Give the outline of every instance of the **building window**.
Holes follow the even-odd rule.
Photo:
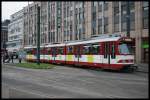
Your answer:
[[[125,14],[126,14],[127,9],[127,5],[123,3],[121,3],[121,12]]]
[[[78,9],[76,7],[75,9],[75,14],[79,13],[78,12]]]
[[[70,16],[74,15],[72,14],[73,12],[71,9],[70,14]]]
[[[66,16],[66,8],[64,8],[64,19]]]
[[[119,14],[119,2],[114,2],[113,5],[114,9],[113,7],[114,16],[120,15]]]
[[[48,38],[48,42],[50,42],[50,33],[49,31]]]
[[[94,2],[93,5],[96,6],[97,4],[97,2]]]
[[[104,11],[108,10],[108,3],[106,2],[104,2]]]
[[[92,35],[95,35],[96,33],[96,28],[92,28]]]
[[[134,10],[135,8],[135,2],[129,2],[130,4],[130,10]]]
[[[114,15],[119,15],[119,7],[115,7],[114,10]]]
[[[127,15],[126,14],[122,14],[121,19],[121,31],[126,31],[126,21],[127,23],[126,17]]]
[[[127,15],[126,14],[122,14],[121,16],[121,20],[122,24],[124,21],[125,23],[127,18],[126,17]]]
[[[108,33],[108,17],[105,17],[104,20],[104,33]]]
[[[119,2],[113,2],[113,7],[116,8],[114,7],[119,7]]]
[[[126,23],[127,24],[128,23],[124,22],[121,24],[121,29],[122,31],[126,31],[127,29]]]
[[[102,26],[99,26],[98,29],[98,34],[102,34]]]
[[[143,15],[143,19],[142,17],[143,23],[143,29],[148,29],[149,25],[148,21],[148,17],[149,13],[148,15],[149,9],[148,2],[143,2],[142,4],[143,8],[142,6]]]
[[[101,3],[98,7],[98,11],[101,12],[102,12],[102,5]]]
[[[75,39],[78,40],[78,32],[76,31],[75,35]]]
[[[130,14],[130,30],[134,30],[135,28],[135,13],[133,12],[131,13]],[[127,22],[127,18],[126,17],[127,15],[126,14],[122,14],[121,20],[121,24],[122,28],[121,29],[122,31],[126,31],[126,27],[128,26],[125,26]]]
[[[118,24],[119,22],[119,15],[115,16],[114,17],[114,24]]]
[[[114,32],[118,32],[119,30],[119,15],[115,16],[114,17]]]
[[[78,30],[79,34],[79,41],[81,38],[81,29]]]
[[[119,32],[119,22],[118,24],[114,24],[114,32]]]
[[[92,17],[92,21],[93,19],[95,22],[96,18],[96,12],[94,12]]]
[[[79,13],[83,12],[82,11],[80,7],[79,9]]]
[[[69,15],[69,7],[67,7],[67,18]]]
[[[133,12],[131,13],[130,14],[130,30],[135,30],[135,13]]]
[[[102,19],[98,19],[98,34],[102,34]]]

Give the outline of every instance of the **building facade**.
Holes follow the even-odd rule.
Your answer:
[[[34,10],[30,14],[32,13],[33,15],[32,17],[28,14],[24,17],[25,23],[27,19],[28,20],[28,24],[24,24],[25,46],[32,45],[36,45],[37,24],[37,15],[33,13],[38,13],[37,12],[37,3],[40,7],[40,41],[41,45],[43,45],[53,43],[62,43],[66,41],[70,41],[79,40],[90,38],[97,35],[104,34],[110,34],[117,33],[122,34],[127,37],[127,26],[126,28],[127,22],[126,18],[127,16],[127,2],[113,2],[97,1],[91,2],[87,1],[69,2],[63,2],[57,1],[59,2],[35,2],[29,6],[25,8],[29,9],[32,5]],[[135,55],[136,61],[137,63],[148,62],[148,58],[149,52],[148,48],[149,46],[148,39],[149,41],[148,29],[149,31],[148,24],[148,15],[149,7],[148,2],[144,1],[138,1],[134,2],[130,2],[129,6],[130,8],[130,37],[134,38],[135,40]],[[31,30],[27,29],[28,26]],[[32,18],[34,16],[34,17],[32,20]],[[26,17],[29,16],[28,18]]]
[[[6,20],[2,22],[2,26],[0,27],[2,27],[1,34],[1,50],[5,50],[7,46],[6,44],[8,40],[8,25],[10,22],[10,20]]]
[[[8,26],[8,36],[7,49],[8,51],[15,52],[21,49],[22,47],[23,49],[22,43],[23,45],[23,10],[21,10],[17,12],[12,15],[11,16],[11,20],[10,18],[11,21],[9,25]]]
[[[37,9],[36,9],[38,5],[38,3],[34,3],[30,4],[27,6],[23,8],[23,13],[24,11],[23,16],[23,21],[24,19],[23,24],[23,28],[24,30],[23,29],[24,37],[24,41],[23,39],[24,43],[23,46],[32,45],[36,45],[36,40],[37,26]]]

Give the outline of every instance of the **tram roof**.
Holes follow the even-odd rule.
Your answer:
[[[61,44],[51,44],[44,47],[58,47],[65,46],[65,44],[63,43]]]
[[[93,43],[102,42],[106,41],[104,42],[113,41],[117,41],[122,37],[109,37],[102,39],[103,38],[99,38],[101,39],[97,38],[89,40],[85,40],[77,42],[68,43],[65,45],[71,45],[84,44]]]
[[[36,48],[35,46],[27,46],[25,47],[23,48],[25,49]]]
[[[59,47],[67,45],[67,46],[72,45],[85,44],[91,43],[104,42],[113,41],[117,41],[122,37],[108,37],[106,38],[94,38],[90,40],[76,41],[72,42],[74,41],[71,42],[59,44],[51,44],[43,46],[40,46],[40,48],[45,47]],[[24,49],[36,48],[36,46],[26,46],[28,47],[24,47]]]

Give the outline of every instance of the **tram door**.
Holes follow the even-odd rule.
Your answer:
[[[53,63],[57,62],[55,61],[57,54],[57,52],[56,47],[53,47],[52,50],[52,63]]]
[[[76,47],[75,45],[75,55],[74,62],[75,60],[75,65],[79,65],[79,63],[81,56],[81,45],[77,45]]]
[[[104,56],[103,60],[103,64],[104,66],[102,67],[107,68],[111,67],[110,66],[110,43],[109,42],[105,42],[104,45],[104,53],[102,54],[104,54],[103,58]]]
[[[103,55],[104,59],[103,57],[103,63],[105,68],[109,68],[114,67],[110,65],[113,64],[115,60],[115,56],[116,58],[115,53],[115,42],[105,42],[104,45],[104,54],[103,52],[104,56]]]

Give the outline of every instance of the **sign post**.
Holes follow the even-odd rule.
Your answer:
[[[40,65],[40,7],[38,5],[37,10],[37,18],[38,16],[37,21],[37,27],[38,25],[37,32],[37,64]]]

